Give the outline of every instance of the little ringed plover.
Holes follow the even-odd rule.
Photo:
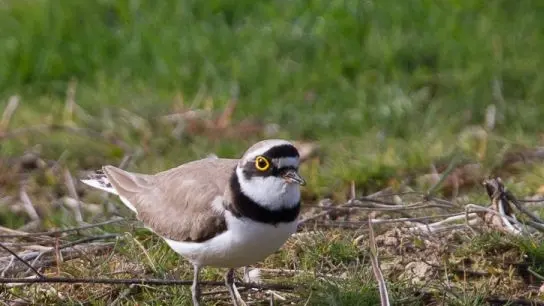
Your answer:
[[[209,266],[229,268],[224,280],[234,304],[238,305],[237,292],[234,283],[234,268],[247,266],[262,260],[280,248],[296,229],[300,206],[300,186],[306,183],[298,172],[299,154],[294,145],[286,140],[271,139],[261,141],[250,147],[240,159],[207,158],[186,163],[174,168],[154,174],[144,174],[129,172],[113,166],[106,166],[82,180],[86,184],[119,196],[120,200],[135,213],[145,226],[158,235],[176,252],[191,262],[194,267],[193,284],[191,288],[193,304],[200,305],[199,271],[202,267]]]

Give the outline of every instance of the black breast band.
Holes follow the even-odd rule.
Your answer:
[[[232,192],[232,202],[227,204],[227,209],[237,217],[246,217],[252,220],[259,222],[275,225],[279,223],[286,223],[294,221],[298,217],[300,210],[300,202],[292,207],[275,210],[271,210],[256,203],[242,192],[239,180],[235,170],[232,176],[231,176],[229,184]]]

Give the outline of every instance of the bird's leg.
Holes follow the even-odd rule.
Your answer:
[[[199,281],[199,276],[200,268],[198,265],[194,265],[194,272],[193,283],[191,287],[192,296],[193,306],[199,306],[200,304],[200,299],[201,293]]]
[[[229,269],[226,275],[225,276],[225,283],[227,287],[232,300],[234,306],[246,306],[245,302],[242,299],[234,283],[234,269]]]
[[[234,269],[230,268],[232,269],[229,269],[225,276],[225,284],[227,287],[232,300],[234,306],[239,306],[237,297],[235,293],[234,284]]]

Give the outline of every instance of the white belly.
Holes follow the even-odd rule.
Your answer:
[[[216,237],[202,243],[182,242],[175,241],[165,238],[165,240],[172,249],[193,263],[199,266],[211,266],[229,268],[235,268],[253,264],[264,259],[269,255],[278,250],[292,234],[296,231],[297,221],[286,223],[281,223],[276,226],[256,222],[246,218],[237,219],[227,211],[226,216],[228,230]]]

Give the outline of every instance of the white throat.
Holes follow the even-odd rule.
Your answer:
[[[275,176],[263,177],[253,177],[250,179],[246,179],[241,168],[237,167],[236,172],[240,185],[241,191],[248,197],[259,205],[272,210],[278,210],[282,208],[291,208],[300,203],[300,185],[292,183],[288,183],[283,179]]]

